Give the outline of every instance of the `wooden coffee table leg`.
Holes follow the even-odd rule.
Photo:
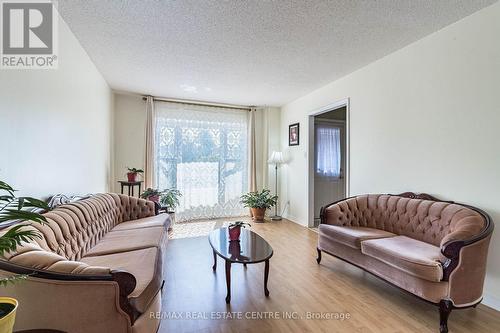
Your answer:
[[[213,255],[214,263],[212,267],[213,271],[216,271],[217,261],[217,255],[215,251],[213,251]]]
[[[265,261],[264,281],[264,290],[266,298],[268,295],[269,297],[269,291],[267,286],[269,273],[269,259]]]
[[[227,295],[225,299],[226,303],[230,303],[231,297],[231,279],[230,275],[231,267],[231,262],[228,260],[226,260],[225,263],[225,271],[226,279],[227,291]]]

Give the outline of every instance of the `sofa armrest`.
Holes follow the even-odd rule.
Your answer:
[[[28,278],[20,283],[8,284],[2,288],[2,295],[15,297],[21,305],[16,315],[15,331],[35,329],[40,327],[74,333],[117,333],[130,332],[134,321],[122,306],[122,286],[114,273],[98,276],[56,273],[45,271],[8,267],[1,265],[0,270],[0,276],[9,277],[18,274],[28,274]]]
[[[453,231],[446,235],[441,241],[441,248],[446,247],[450,244],[458,242],[466,242],[471,243],[475,241],[476,236],[479,236],[486,227],[487,221],[483,216],[468,216],[457,221],[453,229]]]
[[[36,244],[23,244],[14,252],[8,252],[3,255],[4,260],[0,260],[0,270],[35,278],[63,281],[113,281],[117,283],[119,287],[119,296],[120,308],[129,315],[132,324],[139,315],[130,304],[128,300],[128,296],[136,288],[136,280],[134,276],[128,272],[119,270],[113,270],[107,267],[94,266],[78,261],[69,260],[57,254],[44,250]]]
[[[52,252],[44,250],[36,244],[32,244],[28,243],[18,247],[15,252],[4,253],[3,258],[8,262],[23,267],[58,273],[80,275],[109,275],[111,272],[110,268],[95,266],[91,266],[85,263],[78,261],[69,260],[62,256]]]
[[[126,195],[118,194],[120,200],[122,216],[122,221],[129,221],[152,216],[156,215],[155,203],[151,201],[145,199],[127,196]]]
[[[130,304],[128,297],[134,290],[136,286],[137,282],[135,276],[128,272],[123,270],[112,270],[111,272],[112,280],[118,283],[119,287],[119,297],[120,307],[129,317],[132,325],[141,314]]]
[[[488,249],[491,237],[491,233],[484,238],[470,244],[461,246],[458,250],[458,256],[447,260],[443,266],[444,279],[448,280],[449,288],[449,298],[456,307],[465,307],[476,304],[481,301],[486,270]],[[448,250],[451,251],[452,247],[448,247]]]
[[[13,260],[9,261],[5,260],[0,260],[0,270],[15,275],[24,275],[31,279],[53,281],[59,281],[76,282],[82,284],[88,283],[91,290],[93,282],[105,282],[116,283],[118,286],[118,294],[119,306],[123,312],[127,315],[132,325],[140,314],[129,304],[128,296],[132,293],[136,286],[136,279],[131,273],[121,270],[112,270],[109,268],[94,266],[90,266],[84,263],[75,261],[63,260],[58,261],[58,263],[65,262],[57,265],[58,271],[46,269],[50,267],[53,269],[55,265],[49,266],[45,264],[40,264],[32,266],[21,265],[19,261]],[[79,267],[84,269],[73,269],[69,272],[61,271],[62,266],[66,269],[68,267]],[[33,259],[38,258],[38,253],[36,253]],[[22,263],[24,264],[28,263],[31,259]]]
[[[336,201],[325,206],[320,209],[320,224],[343,225],[351,225],[352,219],[347,218],[346,212],[350,211],[349,203],[353,202],[357,199],[355,196]]]
[[[474,244],[478,243],[487,238],[489,239],[494,229],[494,225],[489,215],[485,212],[477,208],[471,206],[467,206],[480,214],[484,222],[482,225],[476,224],[477,220],[472,217],[468,217],[458,221],[456,226],[452,232],[444,237],[441,242],[441,253],[447,258],[443,265],[443,280],[448,280],[452,272],[459,266],[462,248],[474,249]],[[487,253],[483,254],[486,256]]]

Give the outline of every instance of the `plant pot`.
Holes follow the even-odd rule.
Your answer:
[[[137,174],[136,172],[128,172],[127,175],[128,182],[136,182]]]
[[[17,307],[18,307],[18,303],[15,299],[7,297],[0,297],[0,310],[3,314],[0,314],[0,332],[5,333],[12,333],[14,325]]]
[[[234,241],[239,240],[240,235],[241,231],[241,227],[239,226],[235,226],[237,227],[228,228],[230,241]]]
[[[158,195],[151,195],[153,196],[149,196],[147,199],[150,201],[154,202],[159,203],[160,196]]]
[[[253,221],[258,222],[264,222],[264,220],[266,209],[264,208],[251,208],[252,217]]]

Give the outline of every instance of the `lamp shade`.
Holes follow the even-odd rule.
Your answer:
[[[283,153],[278,151],[273,151],[269,160],[268,161],[269,164],[283,164],[284,162]]]

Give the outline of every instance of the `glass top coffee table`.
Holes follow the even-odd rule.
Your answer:
[[[269,271],[269,260],[273,254],[273,250],[267,241],[257,234],[249,230],[241,229],[240,239],[237,241],[230,241],[229,238],[228,228],[221,228],[212,231],[208,237],[213,251],[214,263],[212,267],[213,271],[216,272],[217,262],[217,255],[225,260],[225,269],[227,290],[226,303],[229,303],[231,299],[231,281],[230,272],[232,263],[242,264],[246,267],[247,264],[252,264],[265,262],[264,281],[264,292],[266,297],[270,295],[267,286]]]

